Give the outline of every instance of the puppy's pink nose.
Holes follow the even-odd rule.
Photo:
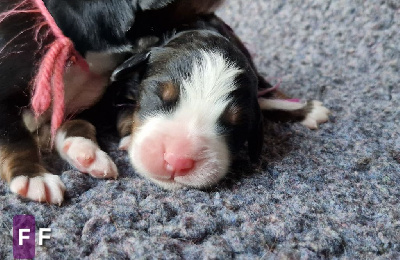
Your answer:
[[[195,162],[193,159],[173,154],[174,153],[167,153],[165,154],[164,155],[164,159],[166,163],[166,170],[170,172],[174,172],[176,177],[177,176],[183,176],[187,174],[188,170],[192,169],[194,166]]]

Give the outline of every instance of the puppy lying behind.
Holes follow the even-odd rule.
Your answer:
[[[46,54],[47,47],[57,36],[49,28],[52,23],[39,13],[37,3],[44,4],[50,15],[64,35],[72,40],[78,53],[85,58],[88,68],[79,65],[72,60],[65,70],[64,78],[58,80],[64,83],[65,93],[63,112],[68,116],[74,115],[94,105],[102,96],[109,83],[110,76],[115,67],[122,62],[126,54],[131,52],[132,47],[126,36],[133,24],[144,24],[146,13],[159,12],[170,22],[184,22],[186,18],[199,14],[211,12],[222,1],[208,0],[202,2],[187,0],[123,0],[119,1],[103,0],[90,1],[83,0],[1,0],[0,5],[0,170],[1,178],[9,183],[11,191],[32,200],[60,204],[64,198],[64,185],[59,177],[49,172],[41,161],[40,144],[35,137],[38,132],[45,132],[52,111],[48,111],[35,121],[30,107],[31,103],[32,81],[38,69],[38,64]],[[116,177],[118,173],[114,163],[97,145],[95,130],[90,123],[79,120],[72,120],[63,125],[56,136],[56,147],[61,156],[77,169],[98,178]],[[177,15],[183,10],[186,14],[185,18]],[[52,62],[58,62],[57,55]]]
[[[139,76],[141,80],[137,107],[132,116],[122,115],[120,122],[121,146],[128,150],[132,164],[138,173],[167,189],[186,187],[204,188],[215,184],[227,174],[235,154],[247,143],[249,156],[252,161],[257,161],[262,150],[263,140],[263,122],[260,108],[267,111],[265,115],[273,119],[291,121],[300,121],[309,128],[316,128],[318,124],[328,120],[328,110],[322,106],[320,102],[314,101],[303,103],[291,100],[268,84],[257,72],[249,54],[246,49],[230,28],[214,15],[207,15],[191,24],[183,25],[164,35],[172,35],[158,47],[151,48],[149,52],[144,52],[134,55],[113,72],[113,80],[135,81]],[[262,98],[258,97],[259,88],[264,94]]]

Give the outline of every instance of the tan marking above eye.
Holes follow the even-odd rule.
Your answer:
[[[238,125],[241,119],[241,110],[239,107],[239,106],[232,104],[234,105],[229,105],[225,110],[222,116],[224,120],[225,121],[233,125]]]
[[[178,96],[178,88],[171,82],[166,82],[161,85],[161,99],[164,101],[169,102],[177,100]]]

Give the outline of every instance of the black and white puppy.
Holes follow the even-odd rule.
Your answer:
[[[33,113],[29,110],[32,87],[32,79],[37,72],[38,64],[46,52],[46,46],[54,39],[31,0],[1,0],[0,5],[0,167],[1,178],[9,183],[11,191],[32,200],[59,204],[63,201],[65,188],[60,178],[47,170],[40,159],[40,147],[35,137],[49,120],[50,111],[37,120],[33,119]],[[65,115],[72,115],[92,106],[100,99],[109,83],[109,78],[112,72],[131,50],[131,44],[127,37],[132,26],[139,30],[142,24],[146,26],[146,17],[154,12],[161,15],[171,23],[181,23],[188,17],[212,11],[220,1],[207,0],[202,2],[186,0],[55,0],[42,0],[65,35],[73,41],[76,49],[86,60],[89,65],[89,71],[83,70],[79,65],[72,65],[66,68],[64,80],[65,84]],[[79,170],[100,178],[109,177],[116,177],[118,173],[114,163],[97,145],[95,128],[90,124],[80,120],[73,120],[64,125],[59,131],[56,138],[56,147],[61,156]],[[183,10],[187,11],[181,18],[178,14]]]
[[[113,74],[113,80],[133,81],[141,76],[141,84],[137,86],[140,90],[136,109],[132,117],[124,116],[121,124],[122,145],[128,150],[131,161],[137,172],[165,188],[172,189],[184,187],[202,188],[214,185],[227,174],[235,154],[247,144],[250,160],[257,161],[262,150],[263,140],[263,122],[260,108],[270,111],[281,113],[282,117],[290,120],[307,122],[312,121],[313,125],[327,120],[328,110],[314,102],[305,103],[293,102],[287,98],[278,98],[279,92],[272,90],[261,99],[258,98],[258,90],[272,88],[257,72],[249,54],[244,46],[227,25],[214,15],[207,15],[190,24],[186,24],[164,33],[167,41],[147,52],[135,54],[119,67]],[[132,127],[126,127],[130,122]]]

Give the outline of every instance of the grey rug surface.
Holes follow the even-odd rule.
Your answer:
[[[47,159],[61,175],[67,187],[67,199],[61,207],[25,201],[10,193],[6,184],[0,181],[0,259],[12,259],[12,216],[19,214],[35,215],[37,228],[52,227],[52,238],[42,246],[36,246],[37,259],[294,259],[346,258],[351,259],[400,259],[400,2],[396,0],[375,1],[325,0],[284,0],[280,1],[256,0],[230,0],[218,13],[237,32],[252,52],[260,72],[267,77],[282,79],[281,89],[294,97],[320,100],[333,111],[330,120],[316,131],[311,131],[297,124],[280,124],[265,122],[265,147],[262,166],[254,170],[245,158],[235,164],[235,172],[214,188],[204,191],[189,189],[172,192],[163,190],[135,174],[130,165],[125,153],[117,150],[117,138],[110,137],[105,148],[115,160],[121,173],[118,180],[97,180],[73,170],[53,157]]]

